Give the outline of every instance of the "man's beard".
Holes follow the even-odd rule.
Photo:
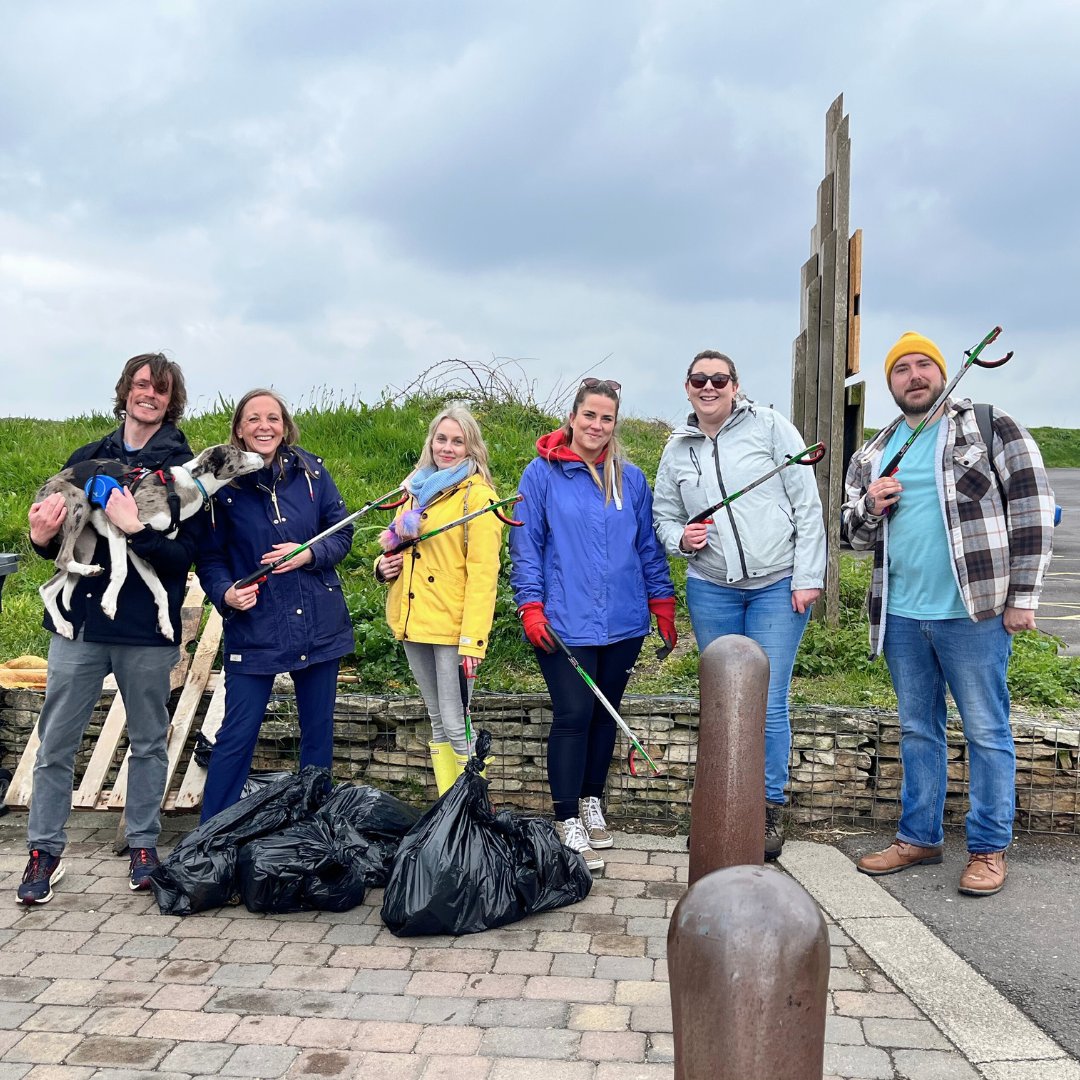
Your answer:
[[[944,380],[942,377],[938,386],[929,386],[930,394],[925,403],[916,405],[908,402],[905,398],[898,394],[890,387],[890,391],[896,404],[907,418],[920,418],[928,413],[944,388]],[[907,393],[911,393],[910,389]]]

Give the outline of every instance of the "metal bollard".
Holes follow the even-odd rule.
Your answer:
[[[824,1037],[830,956],[827,928],[818,907],[801,886],[781,872],[760,866],[736,866],[710,873],[694,884],[678,903],[668,929],[668,954],[675,1054],[675,1080],[820,1080],[823,1071]]]
[[[762,865],[764,858],[765,808],[764,771],[764,731],[769,675],[769,659],[757,643],[742,635],[727,635],[714,640],[702,654],[699,667],[700,707],[697,762],[692,798],[689,876],[691,885],[706,874],[726,866]]]

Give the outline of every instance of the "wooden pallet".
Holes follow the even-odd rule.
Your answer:
[[[206,771],[191,758],[186,761],[183,779],[177,792],[169,791],[182,760],[204,693],[211,687],[214,693],[203,724],[203,731],[211,739],[220,725],[224,710],[224,679],[213,670],[222,635],[222,619],[213,607],[200,634],[205,595],[196,577],[191,575],[181,614],[181,655],[170,676],[170,689],[183,688],[170,720],[168,735],[168,774],[163,809],[193,809],[200,804]],[[124,810],[129,756],[125,755],[111,788],[105,786],[125,732],[126,713],[121,694],[117,690],[77,788],[72,793],[73,810]],[[12,808],[29,808],[32,792],[33,766],[40,742],[35,724],[8,789],[5,804]],[[105,685],[116,684],[111,675]],[[195,641],[194,653],[188,648]]]

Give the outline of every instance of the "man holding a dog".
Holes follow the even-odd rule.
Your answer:
[[[35,762],[28,826],[29,861],[17,894],[20,903],[45,904],[65,871],[61,859],[66,843],[65,825],[70,812],[75,759],[107,674],[114,674],[126,709],[130,754],[125,812],[127,840],[131,851],[129,883],[132,890],[148,888],[150,871],[158,864],[156,849],[167,770],[167,739],[170,672],[178,658],[178,646],[159,632],[156,606],[150,590],[137,574],[129,574],[120,592],[115,620],[105,617],[100,602],[110,577],[109,544],[99,536],[92,561],[104,568],[100,576],[80,578],[70,601],[74,640],[59,635],[46,612],[45,625],[51,632],[46,693],[37,729],[41,742]],[[142,354],[129,359],[117,384],[114,411],[122,423],[116,431],[73,452],[65,467],[94,459],[118,462],[130,469],[158,470],[187,462],[194,456],[183,433],[175,426],[186,406],[186,392],[181,368],[161,354]],[[153,567],[167,593],[172,626],[180,627],[180,608],[196,545],[198,516],[182,524],[174,539],[142,525],[132,493],[122,485],[109,491],[103,508],[110,521],[127,536],[130,549]],[[43,558],[55,558],[66,513],[63,496],[55,493],[29,509],[30,541]]]

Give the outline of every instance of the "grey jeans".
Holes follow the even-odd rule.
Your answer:
[[[463,757],[471,751],[466,739],[464,716],[458,672],[461,659],[456,646],[403,641],[406,656],[422,695],[432,724],[433,742],[450,742],[456,754]],[[472,680],[468,681],[471,696]]]
[[[103,680],[110,672],[114,674],[125,706],[130,753],[125,810],[127,843],[133,848],[155,847],[160,830],[160,807],[167,777],[167,751],[169,675],[180,654],[176,646],[137,646],[83,642],[81,635],[72,641],[54,633],[49,649],[46,694],[38,725],[40,744],[35,763],[27,832],[29,849],[60,855],[68,842],[65,827],[71,808],[75,759],[94,708],[101,696]]]

